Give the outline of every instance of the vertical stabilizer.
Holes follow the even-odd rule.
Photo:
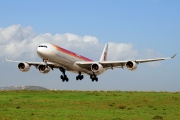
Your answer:
[[[101,56],[100,61],[100,62],[105,61],[107,60],[107,56],[108,48],[108,44],[105,44],[104,49]]]

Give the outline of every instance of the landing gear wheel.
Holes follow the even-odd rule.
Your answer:
[[[98,82],[98,78],[96,76],[95,81]]]
[[[90,75],[90,79],[93,79],[93,77],[94,76]]]
[[[78,77],[80,78],[81,81],[84,77],[83,75],[82,75]]]
[[[69,80],[66,75],[64,77],[62,74],[60,78],[62,79],[62,82],[66,82],[64,81],[68,82]]]
[[[67,83],[69,80],[66,75],[64,75],[64,79]]]
[[[60,77],[63,81],[64,77],[62,74]]]
[[[66,74],[65,73],[65,69],[63,68],[59,68],[59,70],[64,74],[59,77],[62,79],[62,82],[66,82],[64,81],[68,82],[69,80]]]
[[[81,80],[85,77],[82,75],[78,75],[77,77],[76,75],[76,80]]]
[[[70,81],[68,80],[70,79],[66,78],[66,82]]]
[[[62,82],[65,82],[64,78],[63,80],[62,78]]]
[[[94,73],[92,74],[94,75],[90,75],[90,77],[93,83],[94,81],[98,82],[98,79]]]
[[[76,80],[82,80],[84,78],[83,74],[82,76],[80,71],[78,76],[76,76]]]

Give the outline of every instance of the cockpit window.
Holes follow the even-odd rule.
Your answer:
[[[48,47],[44,45],[40,45],[39,47],[43,47],[47,48]]]

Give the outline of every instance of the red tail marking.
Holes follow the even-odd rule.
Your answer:
[[[104,53],[104,61],[106,61],[107,57],[107,53],[105,51]]]

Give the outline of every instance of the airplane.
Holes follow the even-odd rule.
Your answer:
[[[85,77],[81,74],[88,74],[93,83],[94,81],[98,82],[98,78],[97,76],[105,72],[106,70],[116,68],[122,68],[126,67],[127,69],[132,71],[137,69],[137,65],[140,63],[159,61],[173,58],[177,55],[176,54],[171,57],[163,58],[147,59],[135,60],[115,61],[107,61],[108,44],[105,44],[104,49],[101,56],[99,61],[94,61],[90,59],[80,55],[68,50],[58,46],[54,44],[46,43],[45,43],[38,46],[37,51],[38,56],[44,61],[42,62],[36,62],[20,61],[16,61],[10,60],[6,57],[6,61],[19,63],[18,65],[18,69],[23,72],[27,72],[29,71],[31,66],[33,65],[34,66],[38,69],[40,73],[46,74],[47,73],[55,68],[59,69],[62,73],[63,74],[59,76],[63,82],[68,82],[69,80],[66,74],[64,73],[67,71],[78,73],[77,77],[76,75],[76,80],[81,80]]]

